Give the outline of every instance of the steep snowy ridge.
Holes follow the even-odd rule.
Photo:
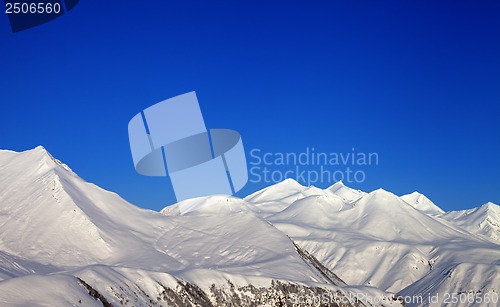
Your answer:
[[[261,305],[290,304],[294,295],[347,297],[356,293],[373,297],[383,297],[383,306],[400,305],[392,293],[425,298],[437,294],[442,300],[446,293],[498,294],[500,284],[499,207],[491,202],[475,209],[444,213],[424,195],[417,192],[400,197],[382,189],[367,193],[350,188],[339,182],[324,190],[313,186],[306,187],[290,179],[256,192],[243,199],[225,195],[216,195],[189,199],[165,208],[159,213],[139,208],[125,201],[116,194],[84,181],[67,166],[55,159],[42,146],[25,152],[0,151],[0,305],[44,305],[59,306],[75,305],[196,306],[250,305],[256,302]],[[409,303],[408,306],[433,305],[429,303]],[[480,306],[497,306],[493,302]],[[348,302],[340,306],[355,305]],[[434,306],[445,305],[443,301]]]
[[[482,235],[500,244],[500,207],[492,202],[488,202],[482,206],[474,209],[455,211],[448,212],[439,217],[472,233]]]
[[[338,196],[339,196],[348,202],[353,202],[358,200],[366,194],[365,192],[359,190],[355,190],[344,185],[343,181],[339,181],[326,189]]]
[[[409,242],[415,241],[420,242],[442,240],[446,240],[449,236],[466,237],[466,236],[457,232],[457,230],[446,226],[409,205],[396,195],[382,189],[379,189],[367,194],[355,203],[356,210],[354,210],[350,217],[354,222],[356,229],[366,234],[389,241],[394,240]],[[357,214],[360,218],[355,218]]]
[[[0,157],[0,181],[2,189],[0,201],[0,245],[4,251],[13,255],[62,268],[93,263],[112,263],[120,258],[129,258],[130,251],[126,246],[135,246],[152,250],[146,242],[153,242],[157,235],[158,221],[162,218],[160,214],[133,206],[122,199],[117,195],[86,182],[54,159],[42,146],[36,149],[12,155],[8,154],[5,162],[3,153]]]
[[[367,285],[409,296],[418,296],[425,299],[431,294],[441,296],[453,293],[481,293],[488,296],[497,294],[500,281],[499,266],[500,252],[497,246],[480,236],[438,217],[441,210],[422,194],[414,193],[402,198],[382,189],[367,193],[350,189],[340,182],[325,190],[314,187],[304,187],[290,179],[247,196],[245,206],[254,206],[252,213],[263,217],[291,238],[304,255],[309,255],[324,267],[352,285]],[[494,300],[480,306],[496,306]],[[442,276],[450,272],[454,272],[454,278]],[[207,212],[201,207],[198,214],[203,215]],[[406,304],[410,306],[423,305],[417,302]],[[229,203],[238,201],[226,199],[226,208]],[[186,215],[197,215],[195,209]],[[224,199],[219,197],[216,202],[223,203]]]
[[[84,304],[89,306],[131,304],[138,306],[154,306],[218,305],[248,303],[254,300],[269,305],[290,302],[291,296],[300,293],[346,296],[360,292],[385,297],[390,305],[400,305],[392,299],[392,295],[370,287],[349,287],[311,255],[298,249],[292,240],[259,215],[260,209],[244,200],[222,195],[185,201],[162,211],[164,214],[138,208],[128,203],[117,195],[86,182],[53,157],[42,146],[22,153],[0,151],[0,279],[0,305],[41,305],[62,306]],[[311,193],[322,193],[320,189],[295,186],[302,198]]]
[[[444,211],[433,203],[433,202],[424,195],[418,192],[413,192],[413,193],[401,196],[401,200],[402,199],[415,208],[427,214],[434,215],[439,215],[444,213]]]
[[[484,239],[418,208],[392,193],[380,189],[369,193],[365,193],[358,199],[349,203],[342,200],[321,196],[308,197],[295,201],[283,210],[267,217],[276,227],[286,233],[302,248],[307,251],[349,284],[373,285],[382,289],[395,292],[405,290],[402,294],[429,295],[424,290],[427,286],[442,295],[457,290],[456,280],[442,279],[439,272],[455,271],[462,279],[460,291],[481,291],[489,294],[500,286],[499,264],[500,252],[497,246]],[[483,280],[478,278],[483,271],[488,277]],[[426,200],[425,196],[419,194],[416,199]],[[458,273],[465,268],[470,274]]]
[[[0,171],[0,183],[2,187],[0,214],[0,240],[3,250],[9,253],[20,256],[22,254],[31,258],[35,258],[42,263],[49,263],[52,259],[57,258],[63,261],[67,257],[74,258],[79,257],[82,262],[103,260],[100,255],[108,256],[111,251],[110,247],[102,238],[96,226],[81,211],[73,202],[71,198],[63,189],[61,175],[58,171],[58,165],[42,146],[35,149],[15,155],[8,155],[9,164],[2,161]],[[87,232],[81,232],[84,228]],[[93,251],[99,250],[99,254]],[[55,215],[60,218],[54,219]]]

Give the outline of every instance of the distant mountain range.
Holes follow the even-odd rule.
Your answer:
[[[241,199],[222,194],[186,200],[156,212],[139,208],[123,200],[120,196],[85,181],[41,146],[25,152],[0,151],[0,306],[13,306],[318,306],[323,303],[327,306],[401,306],[406,298],[406,306],[497,306],[500,283],[500,207],[490,202],[478,208],[445,213],[424,195],[416,192],[400,197],[381,189],[369,193],[349,188],[339,181],[329,188],[305,187],[290,178]]]

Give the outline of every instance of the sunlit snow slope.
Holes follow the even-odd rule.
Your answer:
[[[455,211],[448,212],[440,217],[472,233],[479,234],[487,237],[500,244],[500,206],[499,206],[491,202],[489,202],[480,207],[467,210]]]
[[[340,182],[325,190],[301,186],[295,182],[288,180],[250,195],[246,200],[258,207],[267,219],[349,284],[370,285],[409,296],[414,295],[422,298],[437,294],[442,300],[447,294],[460,293],[497,295],[500,284],[500,246],[491,240],[497,238],[499,221],[498,206],[490,203],[482,207],[462,212],[452,212],[442,215],[443,211],[422,194],[414,193],[401,197],[381,189],[368,193],[351,189]],[[449,306],[468,305],[468,301],[463,304],[453,303]],[[436,306],[445,305],[443,301],[439,301]],[[490,302],[489,306],[496,306],[495,302]]]
[[[160,213],[136,207],[115,194],[83,180],[67,166],[55,159],[42,146],[25,152],[0,151],[0,305],[93,306],[125,305],[144,306],[210,306],[291,305],[298,294],[311,298],[335,295],[345,298],[354,295],[383,299],[373,305],[400,305],[393,292],[410,299],[417,297],[424,300],[407,302],[407,306],[497,306],[500,281],[500,209],[493,202],[468,210],[445,213],[423,194],[415,192],[401,197],[382,189],[366,192],[353,189],[339,181],[326,189],[303,186],[290,178],[241,199],[223,194],[186,200],[165,208]],[[446,295],[469,297],[467,301],[446,300]],[[346,301],[343,306],[355,305],[355,301]],[[469,303],[470,297],[476,297],[475,303]],[[434,296],[438,301],[427,301]],[[487,297],[489,301],[477,302]],[[299,306],[308,305],[303,300]]]
[[[373,287],[350,287],[335,274],[261,215],[262,210],[248,201],[228,196],[217,196],[188,200],[164,210],[162,214],[131,205],[120,197],[80,178],[68,167],[52,157],[42,146],[25,152],[0,151],[0,305],[91,306],[113,305],[156,306],[225,306],[268,305],[291,304],[293,295],[319,296],[325,294],[347,297],[357,293],[384,298],[386,305],[399,305],[392,295]],[[322,190],[309,188],[303,195],[313,194]],[[350,306],[355,304],[348,301],[341,305]]]

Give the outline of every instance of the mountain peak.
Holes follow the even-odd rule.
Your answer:
[[[478,208],[477,209],[478,212],[484,212],[482,213],[486,216],[497,216],[497,218],[500,218],[500,206],[497,205],[491,202],[488,202]]]
[[[481,207],[484,207],[489,210],[497,211],[497,213],[500,209],[500,206],[495,204],[496,203],[490,202],[488,202]]]
[[[299,193],[307,188],[292,178],[288,178],[280,182],[276,183],[245,197],[246,200],[253,200],[251,201],[261,200],[270,196],[271,196],[273,200],[288,196],[292,194]]]
[[[357,200],[366,194],[365,192],[358,190],[353,189],[345,185],[342,180],[340,180],[329,187],[325,190],[328,190],[334,194],[342,198],[346,201],[348,202],[352,202]]]
[[[374,190],[365,195],[367,196],[374,197],[379,197],[392,198],[397,197],[397,195],[382,188],[379,188],[375,190]]]
[[[287,178],[282,181],[274,185],[291,185],[301,187],[305,187],[293,178]]]
[[[55,160],[55,158],[50,154],[46,148],[41,145],[38,146],[32,149],[21,152],[19,153],[22,154],[27,154],[36,155],[37,157],[44,158],[50,158],[51,160]]]
[[[393,193],[381,188],[380,188],[364,195],[355,203],[360,204],[370,204],[370,206],[381,206],[385,208],[395,206],[397,207],[406,205],[406,202],[399,197]]]
[[[53,170],[62,168],[63,169],[74,175],[74,172],[66,165],[51,155],[45,147],[40,145],[35,148],[19,152],[4,150],[0,151],[0,164],[9,165],[13,167],[13,172],[21,174],[30,174],[34,172],[40,175]]]
[[[480,207],[466,210],[452,211],[445,213],[441,217],[464,229],[472,233],[483,235],[497,242],[500,242],[500,207],[492,202],[488,202]]]
[[[336,182],[327,189],[330,189],[338,188],[342,187],[346,187],[342,180],[340,180]]]
[[[304,190],[308,187],[304,186],[294,179],[290,178],[287,178],[282,181],[269,186],[263,190],[276,191],[291,191],[295,190],[300,191]]]
[[[39,152],[44,152],[48,153],[48,152],[44,146],[40,145],[37,146],[33,149],[31,150]]]
[[[401,200],[402,199],[416,209],[430,215],[439,215],[444,213],[444,211],[436,205],[428,198],[423,194],[419,192],[415,191],[411,193],[401,196]]]

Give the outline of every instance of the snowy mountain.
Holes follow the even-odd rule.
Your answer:
[[[0,156],[0,246],[2,251],[14,256],[59,268],[65,268],[89,264],[129,262],[130,259],[140,258],[143,253],[164,254],[151,246],[159,235],[163,233],[164,222],[161,216],[154,212],[141,209],[128,203],[116,194],[104,190],[81,179],[66,166],[56,160],[41,146],[32,150],[20,153],[1,151]],[[137,250],[131,250],[127,246],[137,246]]]
[[[415,208],[427,214],[435,215],[439,215],[444,213],[444,211],[433,203],[433,202],[424,195],[418,192],[413,192],[413,193],[401,196],[401,200],[402,199]]]
[[[497,306],[500,282],[499,207],[491,203],[475,209],[445,213],[422,194],[414,193],[400,197],[381,188],[368,193],[350,188],[339,182],[326,189],[303,186],[290,178],[241,199],[233,196],[215,195],[185,200],[157,212],[138,208],[118,196],[80,178],[70,168],[54,158],[41,146],[25,152],[0,151],[0,305],[93,306],[251,306],[255,305],[316,306],[323,302],[347,306],[375,305],[402,306],[396,297],[401,295],[407,306]],[[450,295],[474,298],[475,305],[463,300],[454,302]]]
[[[348,202],[353,202],[359,199],[365,195],[366,193],[362,191],[358,190],[355,190],[344,185],[342,181],[338,181],[327,189],[328,190],[332,192],[336,195],[339,196]]]
[[[410,296],[428,297],[431,292],[440,294],[441,298],[447,293],[453,293],[459,291],[489,293],[496,293],[500,284],[500,250],[498,246],[454,226],[427,215],[417,210],[395,195],[381,189],[367,194],[351,205],[340,200],[322,196],[315,196],[295,202],[284,210],[268,217],[276,227],[286,233],[300,246],[312,254],[321,262],[349,284],[371,285],[387,291],[391,291]],[[449,271],[456,271],[457,280],[440,277]],[[485,274],[481,280],[481,273],[471,273],[477,270]]]
[[[440,217],[472,233],[482,235],[500,243],[500,207],[492,202],[488,202],[481,207],[467,210],[455,211],[448,212]]]
[[[163,214],[135,207],[118,196],[80,178],[68,167],[52,157],[42,146],[25,152],[0,151],[0,305],[91,306],[129,305],[138,306],[210,306],[291,305],[296,299],[326,297],[342,306],[364,305],[356,297],[378,297],[380,301],[373,305],[401,305],[392,294],[370,286],[350,286],[308,252],[258,214],[259,208],[246,200],[225,196],[217,196],[188,200],[163,210]],[[301,188],[300,195],[307,196],[311,189]],[[282,192],[288,191],[288,187],[282,186]],[[300,300],[300,306],[308,304]]]
[[[471,210],[482,212],[481,218],[470,216],[471,221],[459,225],[451,215],[440,215],[444,212],[423,194],[414,193],[400,197],[381,189],[368,193],[352,189],[339,182],[324,190],[301,187],[289,180],[285,185],[293,187],[287,195],[280,183],[255,193],[246,199],[261,209],[265,208],[263,216],[279,229],[288,235],[300,246],[312,254],[322,263],[349,284],[371,285],[387,291],[398,292],[408,297],[414,296],[429,299],[430,295],[438,295],[438,303],[425,305],[445,305],[445,296],[454,293],[481,293],[486,297],[497,295],[500,282],[500,248],[481,235],[489,235],[500,216],[493,205]],[[465,225],[484,225],[488,231],[480,232]],[[263,193],[277,188],[281,191],[277,197],[270,193]],[[468,306],[469,302],[447,304]],[[314,191],[307,196],[302,192],[307,189]],[[409,301],[407,305],[420,305]],[[449,222],[443,218],[449,216]],[[490,306],[497,306],[491,301]]]

